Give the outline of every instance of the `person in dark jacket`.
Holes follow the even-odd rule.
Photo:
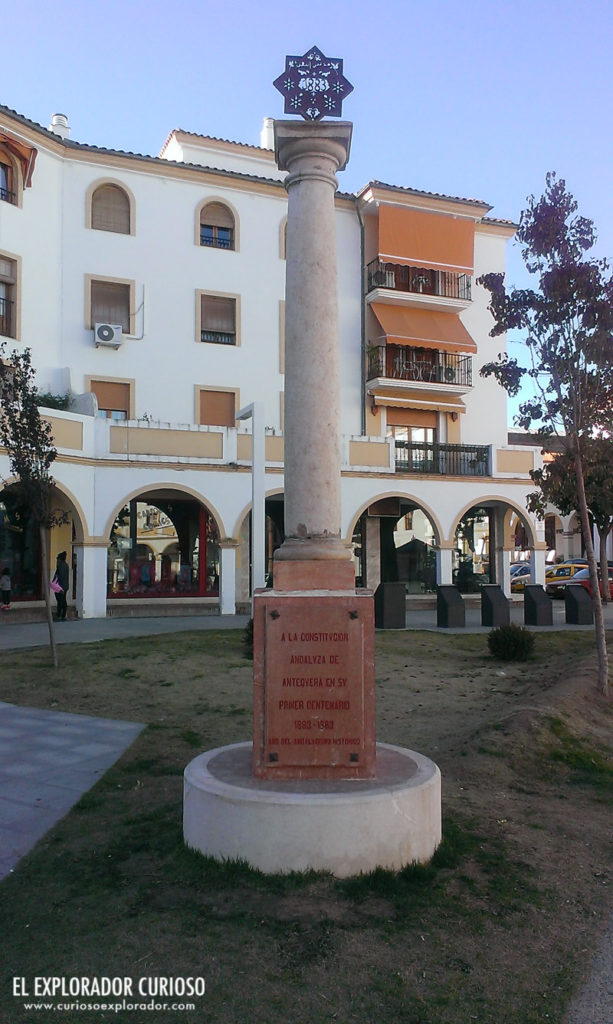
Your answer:
[[[55,593],[57,608],[57,620],[62,621],[66,620],[67,606],[66,596],[69,585],[69,568],[66,560],[67,554],[65,550],[57,555],[56,570],[53,579],[61,589]]]

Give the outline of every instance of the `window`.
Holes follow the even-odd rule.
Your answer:
[[[237,344],[237,301],[235,297],[219,296],[206,293],[200,293],[200,341],[233,346]]]
[[[114,325],[121,325],[124,334],[133,334],[131,309],[133,292],[133,285],[129,282],[117,282],[104,279],[89,278],[89,296],[90,312],[88,326],[92,328],[98,323],[106,323]]]
[[[396,465],[405,463],[414,471],[430,472],[434,469],[435,451],[434,446],[437,441],[437,412],[407,409],[387,408],[387,435],[395,437]]]
[[[16,321],[15,298],[17,279],[17,268],[16,261],[0,255],[0,335],[13,338],[17,337],[16,330]]]
[[[14,173],[12,165],[9,162],[7,157],[0,151],[0,200],[15,204],[17,200],[16,190],[14,188]]]
[[[218,391],[206,389],[201,389],[199,395],[199,423],[202,425],[234,427],[236,422],[235,418],[236,406],[236,391]]]
[[[98,404],[98,417],[119,421],[124,421],[130,419],[131,383],[127,382],[90,379],[90,390],[96,396]]]
[[[200,245],[229,250],[235,250],[235,221],[234,216],[230,209],[222,203],[207,203],[201,210],[200,219]]]
[[[125,190],[116,184],[106,183],[96,188],[91,197],[91,227],[95,229],[125,234],[131,234],[131,216],[130,199]]]

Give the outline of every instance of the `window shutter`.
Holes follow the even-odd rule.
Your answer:
[[[92,380],[90,385],[92,393],[96,396],[100,410],[109,411],[123,411],[126,415],[126,419],[129,418],[129,408],[130,388],[129,384],[125,383],[109,381],[98,381]]]
[[[98,281],[91,281],[91,313],[92,327],[97,323],[121,324],[124,333],[130,334],[130,288],[128,284]]]
[[[234,334],[236,329],[235,299],[209,295],[202,295],[201,327],[205,330]]]
[[[112,184],[105,184],[96,189],[92,197],[92,228],[126,234],[130,234],[130,205],[128,196],[119,186]]]
[[[235,426],[235,392],[206,391],[202,390],[200,394],[200,424],[231,427]]]
[[[200,218],[201,225],[207,225],[232,229],[234,228],[234,218],[231,211],[221,203],[210,203],[203,207]]]
[[[15,283],[16,278],[15,269],[15,261],[6,258],[0,257],[0,280],[9,283]]]
[[[427,427],[436,428],[438,424],[438,414],[434,411],[417,410],[404,408],[395,408],[391,407],[387,409],[387,422],[388,426]]]

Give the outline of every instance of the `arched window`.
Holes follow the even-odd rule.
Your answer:
[[[120,186],[110,183],[100,185],[94,192],[91,201],[91,227],[98,230],[102,230],[125,234],[131,234],[130,211],[130,200],[127,194]]]
[[[235,250],[235,223],[234,216],[230,209],[221,203],[214,202],[204,205],[200,214],[200,245],[217,248],[231,250]]]

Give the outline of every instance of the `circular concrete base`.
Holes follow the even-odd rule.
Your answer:
[[[437,765],[417,752],[386,744],[377,744],[377,778],[370,780],[299,780],[285,781],[254,779],[251,769],[252,743],[241,743],[205,752],[187,765],[184,775],[184,837],[188,846],[218,859],[241,859],[265,873],[284,873],[311,869],[328,871],[341,878],[380,867],[397,870],[410,863],[425,863],[431,858],[441,839],[441,776]]]

